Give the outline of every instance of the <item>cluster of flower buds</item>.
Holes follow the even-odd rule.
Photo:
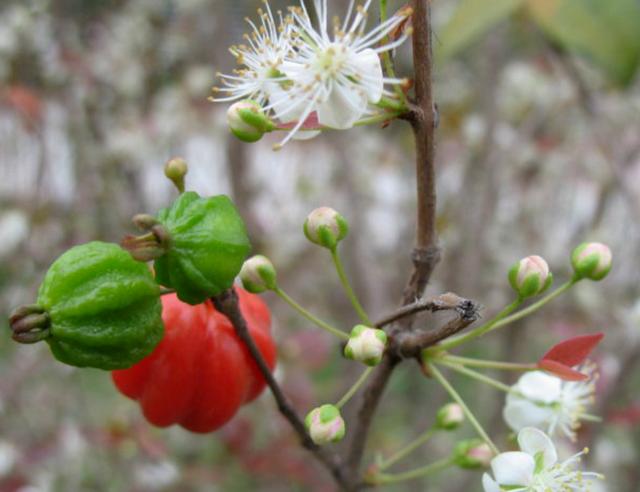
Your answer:
[[[311,242],[331,250],[335,249],[340,241],[345,238],[348,232],[348,224],[345,218],[335,210],[329,207],[321,207],[312,211],[306,219],[303,227],[305,235]]]
[[[345,347],[344,352],[345,357],[349,359],[361,362],[369,366],[374,366],[379,364],[382,359],[387,343],[387,335],[383,330],[369,327],[364,325],[356,325],[351,332],[348,342]]]
[[[323,445],[332,442],[337,442],[343,439],[345,432],[345,423],[341,415],[339,410],[336,406],[329,404],[325,404],[312,410],[305,418],[305,425],[312,440],[318,445]]]
[[[541,256],[533,255],[522,259],[511,267],[508,276],[510,283],[513,288],[522,299],[538,295],[542,293],[552,284],[553,278],[547,263]],[[606,277],[611,269],[612,265],[612,254],[609,247],[601,243],[594,242],[581,244],[572,252],[571,259],[575,280],[587,279],[598,281]]]

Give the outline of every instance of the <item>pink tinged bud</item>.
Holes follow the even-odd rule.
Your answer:
[[[508,277],[512,287],[518,294],[522,298],[538,295],[545,291],[552,283],[553,277],[545,260],[541,256],[533,255],[522,259],[511,267]]]
[[[448,431],[456,429],[464,422],[465,416],[462,407],[456,403],[449,403],[441,408],[436,415],[436,427],[439,429]]]
[[[456,465],[462,468],[468,469],[485,468],[489,466],[494,456],[495,456],[488,444],[478,439],[468,439],[470,440],[461,441],[455,446],[453,454],[453,460]]]
[[[230,130],[236,137],[245,142],[252,143],[260,140],[265,133],[273,130],[274,125],[264,113],[260,105],[254,101],[248,99],[232,104],[227,111],[227,122]]]
[[[351,332],[349,340],[344,350],[345,357],[349,359],[358,361],[370,366],[374,366],[380,363],[385,351],[387,340],[387,334],[382,330],[368,327],[364,325],[356,325]]]
[[[239,276],[244,288],[251,293],[261,293],[270,290],[276,289],[277,285],[277,280],[275,268],[269,259],[262,255],[256,255],[245,261],[240,271]]]
[[[312,410],[305,418],[305,425],[311,438],[316,444],[321,445],[342,440],[345,434],[345,424],[337,407],[330,404],[326,404]]]
[[[341,241],[348,234],[348,225],[345,218],[332,208],[326,207],[321,207],[312,211],[308,216],[304,224],[304,232],[309,241],[332,250],[336,248],[339,241]]]
[[[600,280],[607,276],[612,266],[612,254],[610,248],[605,244],[593,242],[595,243],[583,243],[574,250],[571,257],[572,264],[575,274],[578,279],[587,278],[596,281]]]

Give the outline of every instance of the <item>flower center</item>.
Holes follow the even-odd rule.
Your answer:
[[[347,58],[347,51],[345,45],[338,43],[333,43],[323,50],[318,52],[315,67],[319,75],[324,78],[335,78],[340,71],[344,68]]]

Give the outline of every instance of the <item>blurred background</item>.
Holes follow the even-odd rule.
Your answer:
[[[328,133],[309,142],[293,142],[276,154],[270,150],[278,135],[249,146],[231,138],[225,124],[225,105],[206,102],[217,71],[230,72],[234,61],[227,51],[245,32],[244,16],[255,16],[258,0],[2,0],[0,7],[0,330],[0,491],[333,491],[332,479],[301,449],[267,393],[214,435],[193,435],[179,428],[154,429],[143,420],[137,405],[118,394],[105,371],[72,369],[53,360],[46,346],[19,346],[10,340],[5,322],[12,307],[33,301],[47,266],[70,246],[95,239],[114,241],[133,231],[130,216],[166,206],[176,195],[161,169],[168,158],[182,155],[191,166],[186,186],[203,194],[230,193],[248,222],[255,251],[272,257],[284,289],[316,313],[348,330],[357,320],[332,273],[328,254],[306,242],[300,228],[308,212],[321,204],[334,207],[349,219],[352,231],[341,247],[354,285],[374,319],[396,308],[409,271],[414,228],[413,138],[407,124]],[[612,273],[600,284],[584,282],[539,313],[464,349],[466,355],[522,362],[535,361],[552,344],[569,336],[603,330],[607,337],[594,356],[600,367],[596,412],[605,422],[582,427],[576,448],[591,447],[586,467],[607,474],[606,491],[640,491],[640,378],[637,367],[640,356],[640,82],[635,72],[640,58],[640,4],[637,0],[585,1],[542,0],[481,2],[433,1],[437,52],[435,82],[440,118],[437,153],[439,232],[444,255],[427,294],[452,291],[482,303],[486,319],[512,300],[505,273],[513,262],[531,253],[546,257],[559,283],[570,277],[569,252],[584,239],[609,243],[616,259]],[[280,355],[277,376],[301,414],[323,402],[336,401],[362,369],[342,359],[338,345],[268,294]],[[366,461],[371,462],[376,452],[388,455],[430,425],[435,411],[448,400],[442,390],[408,362],[397,370],[378,413]],[[452,375],[451,379],[500,444],[510,434],[501,417],[504,395]],[[398,491],[478,491],[480,473],[452,470],[430,479],[387,488]],[[474,436],[468,424],[452,436],[440,437],[410,457],[402,467],[420,466],[446,455],[457,438]],[[410,75],[410,51],[406,45],[396,53],[399,74]],[[427,329],[444,320],[425,315],[418,322]],[[338,15],[344,2],[332,1]]]

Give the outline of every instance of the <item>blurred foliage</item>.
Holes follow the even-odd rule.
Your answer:
[[[498,23],[518,11],[530,18],[555,42],[567,50],[583,55],[601,67],[614,82],[625,86],[632,81],[640,62],[640,3],[635,0],[609,0],[605,2],[598,0],[496,0],[489,2],[482,0],[462,0],[451,20],[445,28],[440,38],[442,44],[441,57],[449,57],[466,48]]]

